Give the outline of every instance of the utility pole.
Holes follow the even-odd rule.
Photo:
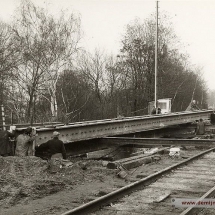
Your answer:
[[[154,95],[155,99],[155,103],[154,104],[155,108],[157,108],[157,74],[158,70],[157,72],[158,68],[158,1],[156,1],[156,28],[155,43],[155,97]]]

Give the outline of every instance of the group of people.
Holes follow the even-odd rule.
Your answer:
[[[3,131],[5,130],[0,131],[0,156],[20,156],[18,157],[33,156],[35,153],[35,149],[47,150],[50,155],[51,158],[61,158],[66,159],[66,152],[64,144],[59,138],[60,133],[56,131],[53,132],[53,138],[50,140],[44,143],[39,146],[35,146],[34,143],[35,140],[37,135],[36,133],[36,129],[32,129],[32,127],[28,127],[28,128],[24,130],[24,133],[20,134],[16,137],[15,136],[15,132],[14,130],[10,132],[8,131]]]

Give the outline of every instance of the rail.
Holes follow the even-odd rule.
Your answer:
[[[196,155],[183,161],[166,168],[140,180],[136,182],[130,184],[110,193],[103,196],[87,203],[71,210],[67,211],[60,215],[65,215],[88,214],[93,211],[101,207],[102,206],[114,201],[136,190],[141,189],[139,188],[145,186],[160,178],[164,176],[164,175],[169,173],[173,170],[186,164],[202,156],[215,150],[215,147],[211,149],[207,150]]]

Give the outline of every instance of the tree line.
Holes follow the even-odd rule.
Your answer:
[[[143,21],[136,19],[127,25],[121,41],[121,47],[117,56],[109,55],[98,49],[93,52],[89,52],[80,46],[83,35],[80,16],[73,13],[63,12],[57,17],[50,14],[48,10],[35,6],[30,0],[24,0],[16,10],[12,23],[0,23],[0,83],[1,91],[0,100],[5,108],[7,122],[11,123],[59,121],[66,123],[77,121],[110,118],[121,116],[131,116],[147,114],[149,102],[154,100],[154,83],[155,77],[154,73],[155,61],[155,17],[151,16]],[[202,76],[202,68],[191,64],[188,56],[182,48],[183,46],[175,34],[169,17],[163,14],[160,18],[158,44],[158,98],[172,98],[172,111],[184,111],[193,98],[197,101],[200,108],[207,108],[207,87]]]

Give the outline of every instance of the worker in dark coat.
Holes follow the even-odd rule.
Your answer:
[[[205,133],[205,125],[203,121],[203,119],[200,119],[198,123],[197,122],[196,135],[204,135]]]
[[[14,146],[10,140],[10,138],[14,138],[14,133],[15,133],[14,131],[10,132],[5,130],[1,130],[0,133],[0,156],[10,156],[14,155]]]
[[[49,150],[50,154],[51,154],[51,158],[61,158],[66,159],[66,151],[64,145],[64,143],[60,140],[59,140],[58,136],[59,138],[60,133],[56,131],[54,131],[53,134],[53,139],[50,140],[45,143],[41,144],[37,149],[41,150],[45,150],[45,149]]]
[[[157,114],[161,114],[161,108],[159,106],[157,109]]]

